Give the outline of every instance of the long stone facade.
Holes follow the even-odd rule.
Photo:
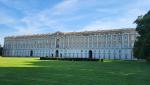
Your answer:
[[[46,34],[29,35],[21,36],[15,36],[5,37],[4,42],[4,46],[3,55],[6,56],[16,56],[37,57],[50,57],[69,58],[82,58],[101,59],[101,58],[108,59],[121,59],[126,60],[124,59],[130,60],[134,59],[132,50],[137,36],[138,35],[135,29],[127,28],[129,29],[124,29],[104,30],[93,31],[75,32],[58,32]]]

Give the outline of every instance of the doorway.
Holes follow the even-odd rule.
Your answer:
[[[56,50],[55,55],[57,57],[59,57],[59,52],[60,51]]]
[[[92,54],[93,56],[92,51],[92,50],[89,50],[89,59],[92,59]]]
[[[30,54],[30,56],[33,56],[33,51],[31,49]]]

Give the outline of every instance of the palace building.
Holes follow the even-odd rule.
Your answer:
[[[13,36],[5,37],[4,42],[3,56],[15,56],[22,57],[20,56],[33,57],[51,57],[56,58],[54,57],[63,58],[82,58],[99,59],[103,58],[104,59],[117,59],[130,60],[134,59],[132,50],[137,36],[138,36],[137,32],[133,28],[129,28],[127,29],[122,29],[102,30],[93,31],[75,32],[59,32],[44,34],[29,35],[19,36]]]

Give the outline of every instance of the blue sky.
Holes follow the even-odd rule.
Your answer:
[[[5,36],[18,35],[36,34],[40,33],[46,33],[60,31],[64,32],[75,31],[96,30],[110,29],[129,28],[134,28],[137,26],[132,22],[140,15],[144,15],[149,9],[150,11],[150,0],[0,0],[0,44],[3,44],[3,39]]]

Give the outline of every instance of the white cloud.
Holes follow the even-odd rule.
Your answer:
[[[99,6],[99,4],[104,5],[105,5],[104,3],[100,3],[96,0],[81,1],[77,0],[63,0],[63,1],[55,5],[53,6],[55,7],[45,9],[40,11],[38,14],[33,14],[29,12],[25,12],[28,13],[25,17],[19,20],[16,20],[15,25],[14,24],[14,20],[13,19],[4,17],[3,21],[3,22],[11,24],[17,31],[14,33],[19,34],[33,34],[45,32],[45,30],[56,31],[62,30],[64,31],[68,31],[73,30],[67,28],[68,23],[63,23],[63,21],[69,21],[78,20],[82,18],[85,18],[85,15],[88,19],[88,14],[85,14],[81,15],[77,14],[74,16],[68,16],[67,18],[63,16],[62,15],[73,13],[73,11],[82,9],[86,9],[86,7],[90,9],[90,7],[95,6],[93,7]],[[118,28],[135,27],[135,26],[133,23],[133,22],[137,17],[139,15],[143,14],[147,12],[147,10],[142,10],[141,8],[149,5],[150,4],[150,0],[144,0],[146,1],[139,0],[134,4],[132,3],[126,6],[118,7],[116,8],[118,9],[110,10],[110,8],[107,9],[107,7],[105,8],[96,9],[92,8],[91,10],[97,10],[95,11],[100,12],[111,13],[109,12],[119,13],[123,16],[120,17],[116,16],[110,16],[116,18],[105,18],[105,17],[101,19],[99,18],[96,20],[92,21],[85,26],[83,27],[80,26],[80,28],[84,28],[80,30],[82,31],[85,30],[94,30],[103,29]],[[120,10],[124,10],[123,14],[122,12],[121,14]],[[61,19],[56,17],[59,16],[59,18],[61,14]],[[89,15],[90,18],[96,16],[93,16]],[[113,2],[107,2],[110,4]],[[9,6],[11,3],[8,4],[8,5]],[[17,6],[14,7],[17,8]],[[0,18],[1,20],[3,17],[2,18]],[[95,5],[96,3],[96,6]],[[81,7],[83,8],[80,8]],[[5,21],[6,20],[8,21]]]
[[[98,20],[93,22],[89,24],[84,27],[82,27],[84,28],[79,31],[85,31],[100,30],[115,29],[127,28],[131,28],[135,27],[135,23],[134,25],[131,19],[121,18],[123,19],[117,19],[113,21],[114,20]]]
[[[65,28],[63,23],[59,21],[61,21],[61,19],[58,19],[56,16],[63,13],[67,13],[65,12],[73,9],[72,8],[76,5],[77,1],[78,0],[65,0],[62,2],[57,4],[53,7],[52,8],[48,8],[39,12],[38,14],[31,15],[29,14],[20,20],[20,23],[24,24],[22,25],[24,26],[19,26],[15,27],[18,33],[16,34],[31,34],[40,33],[48,29],[52,31],[57,31],[62,30],[67,31],[67,28]],[[69,19],[65,19],[63,20],[68,20],[68,21],[72,19],[72,20],[74,19],[78,19],[82,17],[83,16],[76,16],[78,17],[67,18]]]
[[[111,29],[130,28],[134,28],[136,27],[136,23],[135,25],[134,22],[139,15],[143,15],[150,9],[145,9],[143,8],[150,7],[149,4],[150,4],[150,0],[144,0],[146,1],[138,0],[138,1],[133,4],[133,3],[127,5],[122,7],[123,8],[118,8],[118,10],[114,9],[111,9],[113,11],[110,11],[110,9],[101,9],[96,10],[99,12],[104,12],[109,13],[116,12],[116,13],[118,12],[121,16],[122,17],[116,16],[112,17],[114,18],[110,17],[106,17],[105,19],[105,17],[102,19],[98,19],[94,21],[92,21],[83,27],[80,31],[91,30],[104,30]],[[122,10],[124,12],[119,12]]]
[[[12,17],[5,13],[1,12],[0,15],[0,24],[11,24],[16,22],[16,20]]]
[[[59,15],[67,12],[68,13],[73,10],[75,10],[75,7],[78,3],[77,4],[78,0],[64,0],[64,1],[58,4],[52,8],[52,15]]]

